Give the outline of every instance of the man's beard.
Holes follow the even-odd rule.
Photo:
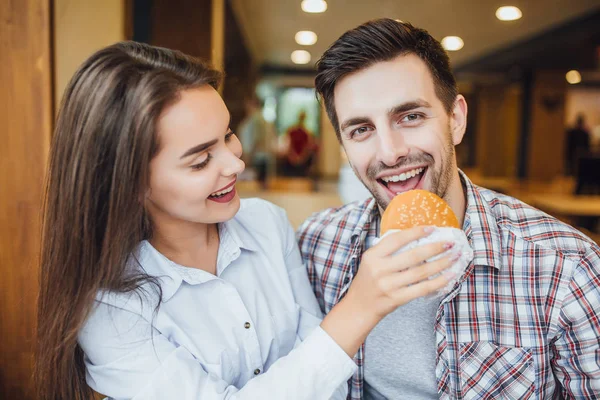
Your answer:
[[[449,129],[448,128],[447,140],[444,146],[445,150],[441,157],[440,163],[437,169],[435,167],[435,161],[433,156],[428,153],[410,154],[403,158],[395,165],[390,167],[382,163],[371,165],[367,168],[367,181],[362,179],[352,164],[350,164],[354,172],[375,199],[380,209],[384,211],[390,201],[377,181],[376,177],[386,170],[392,170],[408,166],[422,165],[426,165],[427,169],[422,174],[429,174],[430,183],[430,187],[425,188],[445,200],[446,195],[451,182],[454,168],[454,159],[455,149]]]

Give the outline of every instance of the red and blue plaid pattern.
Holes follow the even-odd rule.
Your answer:
[[[461,171],[461,177],[468,198],[463,228],[474,251],[474,259],[451,293],[443,299],[438,310],[435,327],[437,346],[436,374],[440,399],[488,399],[567,398],[600,399],[600,247],[580,232],[548,215],[513,198],[476,186]],[[353,203],[337,209],[329,209],[312,216],[298,230],[298,239],[314,290],[323,311],[327,313],[338,303],[348,289],[364,251],[367,235],[376,235],[379,211],[373,198],[361,203]],[[357,353],[355,360],[359,368],[350,381],[349,399],[363,399],[364,345]]]

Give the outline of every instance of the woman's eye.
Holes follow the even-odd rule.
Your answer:
[[[234,132],[230,130],[227,134],[226,133],[225,140],[226,142],[230,140],[235,134]]]
[[[193,165],[190,167],[194,170],[200,170],[207,166],[211,158],[212,160],[212,156],[209,152],[206,157],[202,162]]]

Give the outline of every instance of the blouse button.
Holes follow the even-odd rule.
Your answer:
[[[260,369],[255,369],[254,371],[254,375],[259,375],[261,371]]]
[[[251,325],[249,322],[247,322],[244,324],[244,328],[246,329],[250,329]]]

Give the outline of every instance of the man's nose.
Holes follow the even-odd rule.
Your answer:
[[[405,157],[409,154],[409,149],[401,133],[394,130],[388,127],[382,129],[378,129],[379,147],[379,161],[388,166],[393,166],[397,164],[401,158]]]

